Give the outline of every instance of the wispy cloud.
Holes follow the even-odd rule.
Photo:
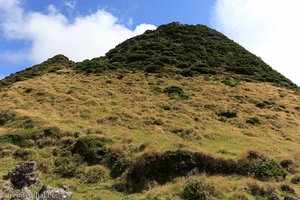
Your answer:
[[[298,51],[300,44],[300,28],[299,24],[300,14],[300,0],[217,0],[213,13],[214,17],[213,21],[215,28],[221,31],[244,46],[251,51],[261,57],[274,68],[292,80],[300,86],[300,66],[299,51]]]
[[[35,62],[40,62],[56,54],[63,54],[76,61],[80,61],[84,59],[96,57],[103,55],[109,50],[119,43],[129,38],[140,34],[149,29],[155,29],[155,26],[147,24],[140,24],[133,30],[128,29],[125,25],[118,23],[118,18],[114,16],[110,13],[104,10],[97,10],[96,12],[86,16],[78,16],[70,22],[65,16],[56,9],[54,5],[49,5],[47,13],[24,11],[20,0],[0,0],[1,26],[6,38],[12,40],[22,40],[29,41],[32,45],[28,53],[25,55],[16,51],[6,53],[1,57],[6,56],[11,59],[16,58],[27,58]],[[71,7],[76,5],[75,1],[66,1],[67,5]]]
[[[76,8],[76,1],[74,0],[65,0],[64,4],[67,8],[72,9],[72,10]]]

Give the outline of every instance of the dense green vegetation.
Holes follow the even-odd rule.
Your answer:
[[[17,82],[22,81],[40,76],[44,74],[57,72],[58,71],[67,67],[74,67],[75,63],[71,61],[66,57],[62,55],[57,55],[40,64],[26,69],[24,70],[11,75],[0,81],[0,87],[3,87],[11,85],[13,83]],[[30,88],[25,90],[26,94],[30,92]]]
[[[148,73],[179,74],[186,77],[190,77],[201,74],[212,75],[223,75],[240,80],[269,82],[279,86],[291,88],[297,88],[296,85],[266,64],[262,60],[222,34],[214,30],[202,25],[184,25],[177,23],[173,23],[161,26],[156,31],[147,31],[141,35],[130,39],[120,44],[115,48],[109,51],[106,56],[83,61],[83,62],[74,63],[62,55],[56,56],[41,64],[9,76],[0,82],[0,86],[4,86],[14,82],[20,81],[35,77],[50,72],[55,72],[66,67],[70,67],[80,72],[87,74],[100,74],[106,71],[119,69],[126,70],[140,70]],[[236,86],[236,81],[229,81],[226,79],[223,83],[232,87]]]

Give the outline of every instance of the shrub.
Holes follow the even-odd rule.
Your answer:
[[[235,82],[227,79],[225,80],[224,80],[221,82],[228,86],[232,87],[236,87],[237,86],[237,82]]]
[[[45,137],[49,137],[59,139],[62,137],[62,133],[60,129],[57,127],[48,127],[50,128],[46,128],[43,130],[43,134]]]
[[[222,111],[218,113],[218,116],[220,116],[228,118],[233,118],[237,117],[237,112],[235,111]]]
[[[289,192],[287,193],[295,194],[295,190],[290,186],[286,184],[284,184],[280,186],[280,190],[284,192]]]
[[[215,195],[216,197],[216,192],[214,187],[203,183],[202,182],[194,181],[195,182],[188,183],[185,187],[182,193],[182,198],[185,200],[210,200],[214,198]]]
[[[195,72],[190,69],[186,69],[182,71],[179,73],[183,76],[188,77],[193,77],[194,73]]]
[[[299,184],[300,182],[300,176],[296,176],[292,178],[291,182],[294,184]]]
[[[171,86],[166,88],[162,91],[165,93],[170,97],[174,97],[174,95],[177,95],[182,98],[188,98],[188,95],[186,94],[185,93],[181,87],[177,86]]]
[[[34,146],[34,140],[37,140],[39,137],[40,130],[38,129],[26,129],[23,131],[21,131],[17,133],[13,133],[2,135],[0,137],[0,143],[4,143],[3,144],[7,143],[16,145],[20,147],[25,147],[25,148]]]
[[[256,106],[256,107],[261,108],[266,108],[267,106],[268,105],[264,102],[259,102],[261,103],[257,103]]]
[[[109,168],[111,169],[110,176],[114,178],[118,178],[117,177],[122,175],[130,165],[131,163],[122,153],[118,152],[110,152],[107,157],[106,162]]]
[[[285,179],[285,178],[287,175],[287,173],[281,165],[274,160],[272,159],[267,159],[261,163],[258,168],[256,172],[256,177],[263,180],[268,180],[272,179],[279,180]]]
[[[6,111],[0,111],[0,126],[2,126],[9,122],[10,121],[15,119],[16,115],[14,112]]]
[[[55,167],[54,172],[60,176],[64,178],[70,178],[74,177],[80,173],[80,169],[79,168],[75,163],[71,157],[58,157],[55,161],[54,163]]]
[[[105,147],[104,146],[107,141],[108,140],[104,138],[100,138],[91,136],[87,136],[87,137],[78,138],[71,150],[72,154],[77,154],[81,156],[84,161],[91,165],[100,163],[103,159],[107,152]]]
[[[33,89],[31,88],[27,88],[23,91],[26,93],[31,93]]]
[[[14,158],[16,159],[20,159],[26,161],[24,160],[28,160],[32,157],[33,153],[32,151],[25,149],[20,149],[16,150],[13,154]]]
[[[248,185],[248,188],[251,195],[255,196],[259,196],[266,197],[271,196],[274,192],[275,190],[276,189],[267,185],[259,185],[255,183],[252,183]]]
[[[104,167],[100,166],[93,166],[83,171],[83,172],[81,176],[80,181],[81,183],[90,184],[100,183],[105,181],[108,177],[107,176],[107,171]]]
[[[254,117],[252,118],[248,118],[250,119],[246,120],[246,123],[254,125],[260,125],[261,123],[259,119],[260,118]]]
[[[162,69],[161,66],[157,65],[152,65],[145,68],[147,69],[143,70],[148,73],[157,73],[161,72]]]

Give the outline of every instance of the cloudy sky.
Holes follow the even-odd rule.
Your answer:
[[[300,11],[300,0],[294,0],[112,0],[45,0],[41,1],[33,0],[0,0],[0,78],[17,71],[41,62],[57,54],[64,54],[74,61],[78,61],[103,55],[117,44],[129,38],[142,33],[148,29],[154,29],[159,25],[175,21],[192,24],[205,24],[222,32],[265,60],[272,67],[300,85],[300,60],[297,56],[300,45]]]

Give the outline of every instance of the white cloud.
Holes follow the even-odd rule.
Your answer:
[[[214,17],[213,21],[215,28],[224,33],[228,36],[247,48],[252,52],[259,56],[275,69],[299,85],[300,85],[300,61],[299,57],[300,37],[300,28],[299,24],[300,14],[300,0],[217,0],[213,12]]]
[[[155,26],[147,24],[142,24],[136,27],[135,30],[130,30],[124,25],[117,23],[118,19],[110,13],[104,10],[99,10],[87,16],[78,16],[71,22],[52,5],[48,5],[48,13],[31,12],[27,12],[21,8],[20,0],[0,0],[0,13],[4,13],[1,19],[1,27],[3,30],[7,39],[14,40],[23,40],[31,42],[32,45],[30,51],[25,55],[34,62],[40,62],[57,54],[63,54],[75,61],[79,61],[104,55],[109,50],[121,42],[127,39],[142,33],[149,29],[155,29]],[[8,56],[12,56],[11,59],[18,58],[22,58],[22,55],[17,56],[18,52],[10,52],[5,54]],[[73,1],[65,1],[69,2]]]

